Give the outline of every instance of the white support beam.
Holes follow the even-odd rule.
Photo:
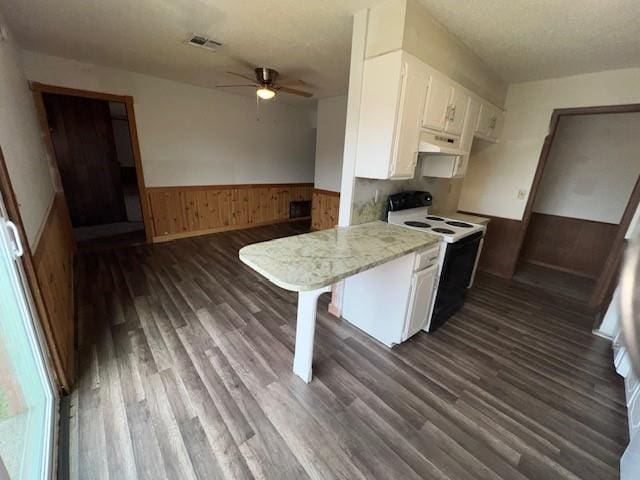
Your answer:
[[[308,383],[312,380],[312,367],[314,343],[316,319],[317,302],[320,295],[331,291],[331,287],[327,286],[315,290],[299,292],[298,296],[297,317],[295,349],[293,368],[294,373]]]

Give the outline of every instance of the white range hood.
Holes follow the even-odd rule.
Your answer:
[[[466,152],[460,148],[460,137],[445,134],[422,131],[420,135],[420,138],[418,150],[421,154],[442,155],[466,155]]]

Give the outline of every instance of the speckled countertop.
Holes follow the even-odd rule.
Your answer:
[[[268,241],[246,246],[239,251],[240,260],[281,288],[293,291],[305,291],[317,289],[337,282],[342,279],[410,253],[422,250],[439,242],[439,236],[389,224],[380,221],[349,227],[342,227]]]
[[[489,218],[458,212],[448,212],[432,211],[430,210],[428,214],[439,215],[453,219],[477,224],[481,224],[485,225],[489,223],[490,219]]]

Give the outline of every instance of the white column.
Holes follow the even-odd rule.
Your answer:
[[[331,286],[326,286],[315,290],[299,292],[298,296],[297,319],[295,349],[293,368],[294,373],[308,383],[311,381],[316,317],[317,303],[318,298],[322,293],[331,292]]]

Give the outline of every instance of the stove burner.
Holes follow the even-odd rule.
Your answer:
[[[415,221],[408,221],[404,222],[405,225],[413,227],[425,228],[429,228],[431,226],[428,224],[423,222]]]
[[[446,224],[457,227],[466,228],[471,228],[474,226],[472,225],[464,222],[456,221],[447,221]]]
[[[428,216],[425,218],[429,220],[440,221],[444,221],[444,219],[440,217],[434,216]]]
[[[447,234],[454,234],[455,232],[453,230],[445,228],[434,228],[431,230],[438,233]]]

